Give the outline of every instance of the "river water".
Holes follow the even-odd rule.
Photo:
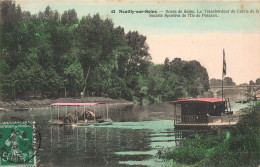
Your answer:
[[[0,113],[0,122],[7,122],[18,118],[27,121],[35,121],[41,136],[41,145],[37,152],[37,166],[46,166],[50,167],[63,166],[103,166],[162,166],[165,164],[157,155],[159,149],[163,148],[176,146],[178,137],[177,133],[173,131],[174,127],[173,122],[171,119],[172,113],[172,107],[168,104],[162,104],[158,105],[153,105],[141,106],[131,105],[116,107],[110,110],[108,115],[114,122],[110,125],[97,126],[93,125],[76,127],[72,126],[56,125],[52,125],[48,122],[50,119],[50,110],[48,107],[35,109],[27,111],[9,111]]]
[[[108,106],[110,112],[97,113],[103,117],[107,116],[113,120],[112,125],[103,125],[99,126],[95,125],[83,126],[78,126],[52,125],[48,122],[51,120],[49,107],[34,109],[27,111],[12,111],[0,112],[0,122],[10,122],[18,119],[26,121],[35,121],[41,137],[41,145],[36,154],[37,162],[37,166],[59,167],[84,166],[88,166],[92,167],[99,166],[157,166],[165,166],[165,162],[158,158],[158,150],[169,147],[174,147],[179,144],[180,139],[185,135],[184,132],[174,131],[174,125],[172,120],[173,116],[173,108],[168,104],[146,105],[141,106],[135,105],[116,105]],[[236,110],[246,107],[248,104],[234,104],[232,107]],[[61,108],[60,111],[65,110]]]

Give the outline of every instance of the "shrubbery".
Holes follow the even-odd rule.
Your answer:
[[[164,153],[164,159],[172,160],[175,163],[198,166],[229,167],[239,167],[237,166],[246,167],[257,167],[260,163],[260,135],[259,131],[260,127],[260,105],[258,105],[253,113],[246,115],[240,120],[235,129],[228,131],[220,131],[215,135],[200,135],[196,134],[184,140],[182,146],[168,152]]]

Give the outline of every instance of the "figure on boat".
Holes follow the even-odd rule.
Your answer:
[[[97,105],[107,104],[105,103],[53,103],[51,106],[51,121],[49,121],[53,124],[76,124],[78,125],[88,123],[100,123],[107,122],[111,122],[111,119],[105,119],[101,117],[100,111],[99,111],[101,107],[94,107]],[[108,118],[108,109],[107,105],[102,109],[106,109],[106,114]],[[56,119],[53,119],[53,115],[57,115]],[[69,108],[74,108],[73,112],[72,110],[71,112]],[[55,105],[56,111],[56,113],[53,109]],[[61,106],[63,106],[63,110],[61,110]],[[65,109],[64,111],[64,107],[66,107]],[[97,112],[99,113],[97,116]],[[100,108],[99,109],[99,110],[96,109]]]
[[[101,116],[96,116],[94,112],[90,111],[86,111],[82,113],[80,113],[75,110],[74,114],[70,113],[62,116],[60,116],[61,121],[63,118],[63,123],[67,124],[76,123],[80,120],[84,121],[85,119],[85,122],[95,121],[99,121],[101,118]]]

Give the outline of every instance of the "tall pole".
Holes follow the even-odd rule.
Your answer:
[[[223,80],[224,76],[222,72],[222,102],[224,98],[223,87]]]
[[[226,65],[225,56],[225,52],[223,48],[223,63],[222,76],[222,102],[224,99],[224,94],[223,89],[223,85],[224,81],[223,83],[224,77],[226,74]]]

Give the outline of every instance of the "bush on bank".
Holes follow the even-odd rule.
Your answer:
[[[175,149],[169,151],[163,154],[163,159],[170,160],[170,164],[176,166],[177,163],[181,166],[189,165],[194,166],[229,167],[257,167],[260,163],[260,110],[260,105],[258,104],[255,111],[249,114],[243,116],[241,120],[237,124],[236,128],[230,131],[220,131],[215,135],[205,135],[198,134],[190,136],[189,138],[184,140],[182,146]]]

